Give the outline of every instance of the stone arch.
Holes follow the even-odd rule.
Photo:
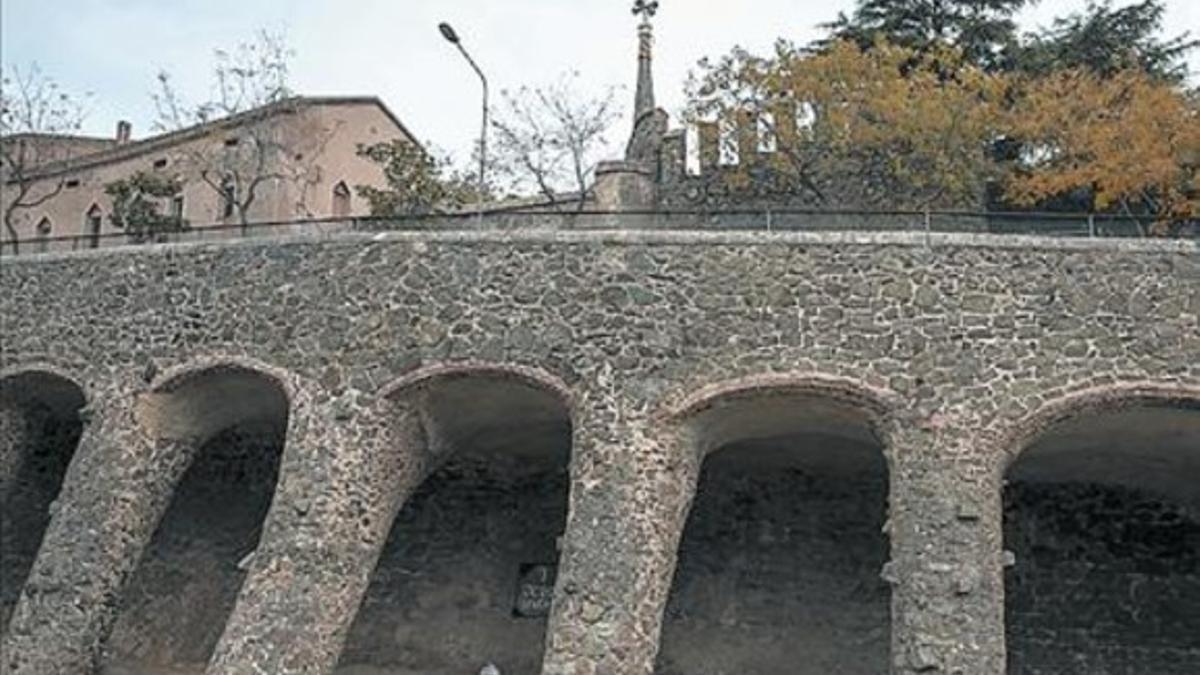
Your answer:
[[[1174,673],[1193,672],[1200,666],[1200,618],[1194,610],[1200,603],[1200,456],[1200,386],[1177,383],[1133,382],[1089,387],[1057,397],[1017,422],[1003,439],[1004,547],[1012,553],[1014,563],[1005,573],[1008,670],[1014,675],[1052,670],[1066,674],[1121,671]]]
[[[87,390],[73,374],[48,364],[25,364],[0,371],[0,521],[0,614],[0,626],[5,626],[31,568],[50,518],[50,507],[60,491],[67,468],[74,456],[83,428],[81,413],[87,409],[89,401]]]
[[[556,573],[558,540],[566,524],[572,417],[571,397],[565,385],[553,375],[528,367],[473,362],[435,365],[406,374],[382,389],[380,394],[419,411],[430,454],[425,477],[397,516],[339,661],[342,667],[387,667],[429,673],[477,672],[490,661],[504,672],[539,672],[545,636],[545,621]]]
[[[146,393],[139,397],[137,408],[138,421],[149,436],[159,439],[201,441],[224,428],[247,421],[284,414],[292,407],[294,375],[263,362],[248,358],[217,356],[175,366],[155,376]]]
[[[853,379],[817,373],[780,373],[752,376],[706,386],[674,403],[661,407],[660,416],[676,423],[692,427],[695,434],[697,424],[703,424],[704,418],[718,408],[747,401],[796,398],[827,400],[847,410],[857,411],[862,428],[883,445],[890,445],[890,425],[897,402],[895,394],[887,390],[871,386]]]
[[[678,424],[703,461],[693,503],[680,544],[677,567],[663,625],[657,672],[707,675],[722,672],[787,672],[802,675],[833,672],[868,675],[888,670],[890,638],[890,588],[879,576],[889,552],[885,535],[889,470],[888,452],[894,395],[850,379],[805,373],[757,376],[707,387],[665,410],[665,418]]]
[[[134,420],[158,452],[177,453],[181,467],[168,506],[121,598],[117,619],[105,651],[110,665],[155,672],[167,669],[202,669],[214,649],[238,595],[275,489],[293,400],[292,375],[249,359],[212,357],[176,366],[154,378],[135,403]]]

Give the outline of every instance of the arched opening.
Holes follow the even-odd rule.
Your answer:
[[[1140,398],[1082,410],[1052,425],[1032,441],[1008,470],[1005,491],[1005,546],[1016,558],[1005,577],[1008,666],[1009,675],[1128,673],[1175,675],[1200,672],[1200,398],[1189,400]]]
[[[223,177],[219,187],[220,205],[219,212],[222,220],[227,220],[232,218],[237,214],[239,195],[236,181],[232,175],[227,175]]]
[[[36,231],[39,252],[46,252],[49,248],[49,240],[52,234],[53,228],[52,221],[47,217],[43,217],[37,222]]]
[[[663,675],[722,675],[728,673],[760,673],[874,675],[889,671],[890,589],[879,577],[889,551],[883,530],[886,519],[887,470],[882,441],[873,429],[872,417],[858,404],[800,390],[759,389],[720,397],[689,419],[689,427],[705,458],[678,555],[678,562],[664,619],[657,671]]]
[[[50,506],[60,491],[66,470],[76,450],[83,428],[79,413],[86,404],[84,393],[78,384],[61,376],[43,371],[25,371],[0,380],[0,441],[3,445],[3,483],[0,487],[0,626],[6,626],[37,553],[50,518]]]
[[[218,366],[173,379],[139,400],[138,417],[145,431],[169,452],[195,452],[120,602],[118,620],[105,648],[108,665],[131,675],[202,672],[232,610],[273,495],[288,420],[289,402],[285,390],[275,378],[241,366]]]
[[[100,246],[103,218],[103,213],[99,205],[93,204],[88,210],[85,215],[84,231],[90,248],[97,248]]]
[[[448,449],[447,457],[410,498],[397,517],[341,656],[339,673],[421,673],[427,675],[478,673],[491,662],[503,673],[539,672],[558,557],[558,540],[565,528],[571,436],[570,414],[561,396],[537,383],[504,373],[468,373],[440,377],[417,386],[433,421],[428,430],[437,445]]]
[[[350,190],[344,181],[338,183],[333,187],[332,198],[331,213],[333,217],[341,218],[350,216],[351,210],[351,202],[352,198]]]

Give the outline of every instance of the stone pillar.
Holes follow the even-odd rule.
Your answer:
[[[646,211],[654,209],[657,201],[657,180],[655,168],[652,164],[633,161],[605,161],[596,166],[594,192],[597,208],[604,211]]]
[[[7,501],[21,468],[27,449],[33,440],[30,433],[26,411],[13,396],[0,389],[0,505]]]
[[[547,632],[547,646],[542,673],[546,675],[649,675],[654,669],[662,621],[676,563],[678,546],[694,492],[700,463],[696,451],[678,431],[617,401],[602,401],[577,412],[574,424],[571,501],[554,601]]]
[[[133,394],[115,388],[96,397],[93,410],[80,411],[86,425],[74,459],[66,475],[39,552],[12,617],[2,650],[7,675],[76,675],[95,671],[99,666],[101,646],[112,627],[123,590],[168,505],[178,481],[194,455],[194,442],[151,443],[135,419]]]
[[[418,411],[411,406],[345,396],[335,398],[314,386],[294,396],[277,489],[247,578],[208,667],[208,675],[241,675],[246,673],[297,674],[325,674],[333,671],[397,511],[429,471]]]
[[[1005,675],[1002,504],[1000,488],[987,458],[978,455],[966,429],[912,425],[893,434],[890,514],[892,559],[883,574],[893,585],[893,672],[898,674],[939,673],[950,675]]]

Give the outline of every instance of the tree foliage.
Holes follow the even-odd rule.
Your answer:
[[[1007,195],[1017,203],[1031,205],[1078,189],[1091,193],[1095,211],[1115,211],[1148,221],[1153,232],[1168,233],[1187,220],[1200,219],[1200,102],[1194,92],[1190,94],[1135,67],[1105,76],[1087,69],[1059,71],[1022,82],[1009,114],[1008,132],[1026,149],[1008,177]]]
[[[64,188],[65,176],[39,182],[39,167],[71,158],[77,147],[54,137],[76,133],[81,129],[85,114],[87,96],[77,96],[66,91],[51,77],[45,74],[34,64],[26,68],[10,65],[0,81],[0,187],[4,192],[3,220],[14,253],[19,253],[20,237],[16,225],[19,212],[35,208],[55,198]]]
[[[496,135],[494,169],[503,189],[518,193],[533,189],[557,206],[564,192],[586,193],[596,165],[608,145],[607,133],[620,114],[615,89],[609,88],[603,95],[594,97],[581,93],[576,85],[578,73],[572,73],[549,85],[502,92],[503,105],[492,125]],[[580,209],[585,202],[579,199],[574,201]]]
[[[368,185],[359,185],[355,188],[358,194],[368,201],[371,215],[381,217],[402,217],[457,210],[466,205],[480,200],[478,185],[473,176],[452,171],[447,159],[432,154],[416,143],[403,139],[395,139],[389,142],[358,147],[358,155],[374,162],[381,168],[386,185],[383,189]]]
[[[755,161],[768,161],[775,176],[783,176],[792,191],[805,192],[819,205],[828,201],[823,187],[858,175],[883,188],[882,202],[892,206],[925,207],[975,204],[996,169],[986,149],[999,130],[1005,94],[1005,80],[968,62],[961,52],[944,46],[921,51],[880,41],[867,50],[841,40],[814,54],[780,42],[773,58],[759,59],[741,50],[715,64],[710,64],[694,86],[690,115],[696,120],[720,120],[742,130],[764,127],[776,152],[741,160],[732,180],[745,180]],[[734,133],[725,140],[755,151],[759,142],[745,143]]]
[[[143,171],[139,171],[131,176],[106,184],[105,191],[112,201],[112,210],[108,218],[114,227],[124,230],[132,243],[165,242],[169,234],[186,230],[189,224],[183,217],[172,210],[173,200],[181,194],[182,186],[178,180]]]
[[[1165,9],[1161,0],[1149,0],[1113,9],[1110,0],[1089,3],[1085,11],[1055,20],[1051,27],[1029,37],[1021,51],[1020,68],[1028,73],[1047,74],[1057,70],[1086,69],[1103,76],[1111,76],[1127,69],[1140,69],[1153,77],[1177,83],[1182,82],[1188,72],[1184,57],[1200,44],[1186,33],[1172,38],[1161,38]]]
[[[910,49],[920,54],[952,47],[958,50],[966,62],[988,70],[1005,69],[1011,61],[1018,39],[1013,15],[1033,0],[860,0],[851,16],[841,12],[836,20],[824,26],[832,33],[830,39],[817,45],[828,46],[839,41],[852,41],[864,50],[871,49],[881,40]]]

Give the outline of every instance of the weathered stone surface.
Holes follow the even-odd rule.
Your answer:
[[[94,395],[93,411],[45,541],[5,639],[4,657],[16,673],[85,673],[111,624],[112,609],[184,466],[185,452],[149,443],[131,408],[150,364],[163,373],[207,358],[267,363],[296,388],[278,490],[251,572],[209,671],[330,672],[388,529],[385,502],[412,486],[393,470],[373,475],[369,458],[405,445],[378,441],[388,401],[386,387],[407,373],[444,364],[502,364],[544,373],[570,390],[573,433],[570,504],[543,673],[650,673],[699,458],[671,410],[698,390],[750,377],[809,375],[845,380],[883,394],[879,416],[888,466],[893,672],[997,675],[1005,670],[1001,478],[1011,458],[1057,420],[1097,401],[1200,399],[1200,317],[1196,316],[1196,248],[1181,242],[1065,241],[963,235],[517,231],[347,235],[321,239],[159,247],[7,260],[0,271],[4,371],[53,362]],[[378,517],[358,526],[334,505],[363,505]]]
[[[398,508],[424,476],[426,451],[416,414],[407,409],[386,410],[382,403],[360,405],[353,389],[338,397],[319,387],[300,385],[292,391],[292,408],[280,479],[251,568],[207,672],[214,675],[254,672],[289,673],[326,673],[332,671]]]
[[[96,408],[86,423],[77,456],[68,471],[37,558],[9,624],[2,651],[11,675],[51,675],[92,672],[100,666],[102,644],[114,622],[117,600],[168,503],[177,480],[190,461],[193,445],[186,442],[155,442],[145,436],[133,420],[132,398],[116,387],[98,392]]]

